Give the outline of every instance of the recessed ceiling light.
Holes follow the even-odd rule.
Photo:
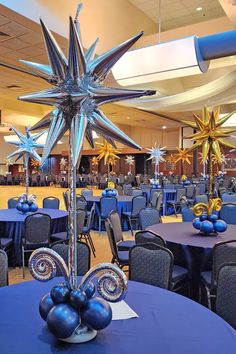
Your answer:
[[[231,59],[235,57],[234,56],[230,56]]]
[[[131,118],[128,116],[125,118],[129,120]]]
[[[168,127],[164,125],[163,124],[162,129],[166,129]]]
[[[202,7],[198,7],[197,6],[196,11],[201,11],[202,9]]]

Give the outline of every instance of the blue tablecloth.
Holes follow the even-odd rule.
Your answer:
[[[190,300],[177,294],[155,287],[139,283],[129,282],[126,301],[140,317],[126,320],[113,321],[106,329],[101,331],[94,340],[84,344],[68,344],[56,340],[46,327],[38,312],[38,305],[41,297],[51,289],[53,284],[58,283],[60,279],[55,279],[47,283],[42,283],[34,281],[23,283],[0,289],[0,301],[1,307],[0,326],[1,354],[70,354],[149,354],[153,353],[168,354],[235,354],[236,350],[236,332],[225,321],[209,310]]]
[[[131,211],[132,205],[132,196],[117,196],[117,202],[118,212],[120,216],[122,223],[122,227],[123,231],[129,230],[128,229],[127,220],[121,218],[122,212]],[[89,196],[91,197],[86,197],[88,208],[90,210],[93,204],[94,203],[95,203],[96,209],[93,227],[94,230],[98,230],[98,218],[100,214],[100,202],[101,196]],[[102,230],[105,230],[104,225],[104,223],[102,223]]]
[[[228,225],[226,232],[218,234],[217,236],[203,236],[195,229],[193,227],[191,222],[178,222],[174,223],[165,223],[153,225],[147,228],[152,231],[161,236],[167,243],[168,248],[170,248],[174,255],[175,263],[188,268],[192,279],[192,298],[198,298],[198,290],[200,275],[201,271],[211,270],[212,262],[212,249],[217,242],[235,240],[236,230],[236,225]]]
[[[0,209],[0,226],[1,228],[0,233],[0,237],[8,237],[13,239],[14,245],[13,249],[12,260],[14,265],[21,265],[21,240],[23,236],[24,230],[24,221],[26,217],[32,213],[23,214],[15,209]],[[40,208],[37,212],[48,214],[52,220],[51,228],[51,233],[61,232],[62,231],[66,231],[67,227],[67,223],[68,213],[64,210]]]

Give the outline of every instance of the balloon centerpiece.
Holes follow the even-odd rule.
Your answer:
[[[181,184],[182,182],[183,186],[186,186],[190,184],[190,182],[187,176],[186,175],[182,175],[181,178]]]
[[[68,130],[69,134],[69,156],[68,165],[70,190],[69,199],[68,219],[69,224],[68,231],[69,244],[68,251],[68,268],[61,256],[51,249],[41,248],[33,252],[29,261],[29,268],[33,277],[41,281],[47,281],[56,275],[57,267],[59,267],[66,281],[66,285],[59,285],[43,298],[40,304],[40,313],[47,323],[48,329],[59,339],[73,343],[78,343],[90,340],[96,336],[96,331],[105,328],[111,322],[111,311],[110,306],[106,301],[115,302],[120,300],[124,297],[127,285],[127,279],[123,272],[116,266],[112,264],[100,264],[89,270],[78,285],[77,272],[77,264],[76,167],[80,161],[85,136],[92,148],[94,148],[93,131],[101,135],[110,145],[115,146],[114,140],[118,141],[133,148],[141,148],[105,116],[99,107],[103,104],[142,96],[155,94],[155,91],[133,90],[106,87],[102,84],[113,66],[130,47],[138,40],[142,33],[128,40],[117,47],[95,58],[97,39],[85,53],[81,42],[79,24],[76,20],[82,5],[78,6],[75,22],[70,16],[69,42],[68,59],[64,55],[52,34],[41,19],[41,25],[50,65],[45,65],[23,61],[27,65],[42,78],[55,87],[20,97],[24,101],[56,106],[54,110],[37,123],[32,129],[40,129],[44,127],[49,127],[47,138],[42,158],[42,165],[56,144]],[[97,291],[102,298],[93,297],[94,287],[90,280],[98,274]]]
[[[36,197],[34,194],[28,195],[25,193],[19,196],[18,202],[16,206],[16,209],[24,214],[28,213],[29,212],[36,212],[38,209],[38,207],[36,203]]]
[[[135,163],[135,159],[133,155],[126,155],[125,159],[125,163],[129,165],[129,172],[132,173],[132,165],[133,167]]]
[[[159,166],[160,162],[165,162],[165,160],[163,156],[166,154],[165,147],[158,146],[156,142],[155,143],[154,147],[150,148],[146,148],[148,154],[150,154],[150,157],[146,160],[152,160],[152,161],[155,165],[154,174],[154,178],[151,183],[157,186],[157,188],[161,188],[161,186],[159,182]]]

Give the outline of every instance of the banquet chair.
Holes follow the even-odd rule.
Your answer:
[[[118,195],[123,195],[123,189],[122,185],[118,185],[117,184],[116,189],[118,193]]]
[[[191,208],[185,207],[183,208],[181,208],[182,221],[185,222],[189,222],[193,221],[193,220],[195,217]]]
[[[82,232],[84,226],[86,214],[84,210],[79,210],[79,208],[76,212],[77,222],[76,221],[77,236],[79,236]],[[51,234],[50,238],[50,242],[63,241],[67,240],[68,238],[68,230],[66,231],[64,231]]]
[[[133,196],[131,211],[127,211],[122,213],[122,217],[127,218],[129,223],[130,229],[133,236],[133,229],[132,222],[134,221],[137,223],[139,220],[139,211],[146,207],[146,197],[142,196],[143,195],[139,195],[134,197]]]
[[[65,191],[67,192],[63,192],[63,198],[66,210],[68,211],[69,207],[69,191]]]
[[[101,234],[101,233],[102,222],[106,222],[105,221],[109,215],[112,210],[117,211],[117,201],[116,197],[105,197],[107,196],[100,198],[100,206],[99,225],[99,234]]]
[[[32,174],[31,179],[31,186],[39,186],[38,179],[38,174]]]
[[[85,197],[79,194],[77,194],[76,197],[76,205],[77,209],[84,210],[85,210],[86,214],[87,212],[87,202]]]
[[[165,243],[164,239],[160,236],[156,234],[151,231],[142,230],[144,231],[140,231],[136,232],[135,236],[135,240],[136,244],[141,244],[150,242],[156,244],[160,246],[165,247]]]
[[[220,267],[218,274],[216,294],[216,313],[232,326],[236,330],[236,263],[225,263]]]
[[[23,278],[25,278],[25,253],[30,253],[36,249],[40,247],[48,247],[50,240],[51,220],[50,216],[46,214],[40,213],[36,213],[26,217],[24,223],[24,236],[22,239],[22,262]]]
[[[133,195],[132,194],[132,185],[130,184],[123,184],[123,189],[124,195],[129,196]]]
[[[90,211],[90,213],[87,219],[86,224],[82,226],[81,232],[78,232],[78,240],[80,240],[84,239],[86,243],[88,243],[89,244],[92,251],[94,257],[96,257],[95,251],[96,252],[94,244],[90,233],[93,225],[95,213],[95,203],[94,203]],[[77,228],[78,230],[78,225]]]
[[[93,196],[93,191],[90,189],[84,189],[81,191],[81,194],[84,198],[88,197]]]
[[[128,240],[124,241],[121,223],[119,214],[115,211],[111,211],[108,217],[112,227],[115,240],[117,247],[119,251],[127,251],[132,247],[135,245],[135,241],[131,240]]]
[[[190,294],[189,281],[190,280],[189,275],[189,271],[185,268],[181,266],[173,264],[173,268],[171,277],[172,287],[171,285],[172,290],[176,292],[182,289],[186,289],[188,294]],[[150,243],[155,244],[162,247],[166,247],[166,243],[164,239],[160,236],[150,231],[142,230],[144,231],[140,231],[135,234],[135,240],[137,245],[140,245]]]
[[[2,250],[0,250],[0,287],[7,286],[8,284],[8,258],[6,252]]]
[[[50,196],[43,199],[43,208],[54,209],[59,209],[60,201],[57,197]]]
[[[81,242],[82,241],[77,241],[77,272],[79,276],[82,276],[86,274],[90,268],[90,249],[87,243]],[[63,241],[58,241],[52,244],[51,244],[50,248],[59,254],[63,259],[68,266],[68,260],[69,240],[65,240]],[[57,269],[56,276],[62,276],[62,273],[59,267],[57,265]]]
[[[196,195],[195,198],[195,203],[193,204],[201,203],[208,204],[208,196],[205,194],[201,194],[203,195]]]
[[[184,188],[179,188],[178,190],[177,188],[176,196],[174,200],[173,201],[171,200],[167,200],[167,206],[170,206],[174,208],[174,212],[176,217],[177,217],[177,208],[180,207],[180,201],[182,197],[186,195],[186,189]]]
[[[195,186],[193,184],[189,184],[191,185],[188,185],[185,187],[186,191],[186,197],[188,201],[189,204],[193,205],[194,203],[194,202]]]
[[[8,209],[15,209],[19,199],[19,197],[13,197],[9,199],[8,200]]]
[[[115,263],[117,265],[122,269],[124,267],[129,265],[129,251],[119,251],[116,243],[114,234],[112,226],[109,220],[107,218],[105,221],[105,226],[108,237],[110,248],[112,254],[112,258],[111,263]]]
[[[206,192],[206,184],[204,183],[198,183],[195,188],[195,195],[204,195]]]
[[[129,279],[133,281],[149,284],[155,286],[166,289],[171,289],[172,285],[173,256],[172,252],[166,248],[161,246],[150,242],[137,245],[131,248],[129,252]]]
[[[140,229],[143,230],[152,225],[160,223],[161,221],[160,215],[158,210],[155,208],[154,208],[147,207],[139,211],[139,221]]]
[[[232,240],[233,241],[228,241],[216,243],[212,251],[212,271],[205,271],[201,273],[201,280],[199,292],[199,303],[202,299],[202,285],[206,292],[207,298],[208,308],[211,309],[211,298],[215,298],[217,283],[217,278],[219,270],[224,263],[232,262],[236,262],[236,241]]]
[[[143,194],[141,189],[137,188],[132,188],[132,196],[134,197],[138,196],[142,196]]]
[[[223,203],[221,208],[219,212],[219,218],[223,220],[228,224],[231,224],[236,225],[236,203],[228,202],[230,203]]]

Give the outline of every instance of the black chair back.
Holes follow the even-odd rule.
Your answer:
[[[8,258],[6,252],[2,250],[0,250],[0,287],[7,286],[8,284]]]
[[[18,204],[19,197],[13,197],[9,199],[8,202],[8,209],[12,209],[16,208],[17,202]]]
[[[139,221],[141,230],[145,230],[148,227],[152,225],[160,223],[160,218],[159,211],[155,208],[151,208],[147,207],[147,208],[142,209],[139,214]]]
[[[101,215],[103,218],[107,218],[112,210],[116,211],[117,209],[117,201],[116,197],[109,197],[103,196],[100,201],[101,211]]]
[[[143,195],[139,195],[134,197],[133,196],[132,203],[131,215],[133,215],[137,216],[139,214],[140,210],[146,207],[146,197],[143,196]]]
[[[121,241],[123,241],[123,236],[121,223],[119,214],[117,213],[119,212],[111,211],[108,218],[112,226],[113,231],[115,240],[116,244],[117,243]]]
[[[24,222],[24,241],[27,245],[27,243],[32,244],[39,244],[39,248],[41,244],[48,244],[49,242],[50,233],[51,227],[51,219],[49,215],[41,213],[37,213],[27,216]]]
[[[236,262],[236,240],[231,240],[233,241],[229,241],[216,243],[212,251],[213,256],[212,275],[212,288],[214,288],[216,284],[219,270],[224,263],[231,262]]]
[[[43,208],[54,209],[59,209],[60,201],[57,197],[51,196],[44,198],[43,201]]]
[[[164,239],[160,236],[150,231],[147,231],[143,230],[145,231],[140,231],[136,232],[135,236],[135,240],[136,244],[150,243],[149,242],[156,244],[160,246],[165,247],[165,243]]]

